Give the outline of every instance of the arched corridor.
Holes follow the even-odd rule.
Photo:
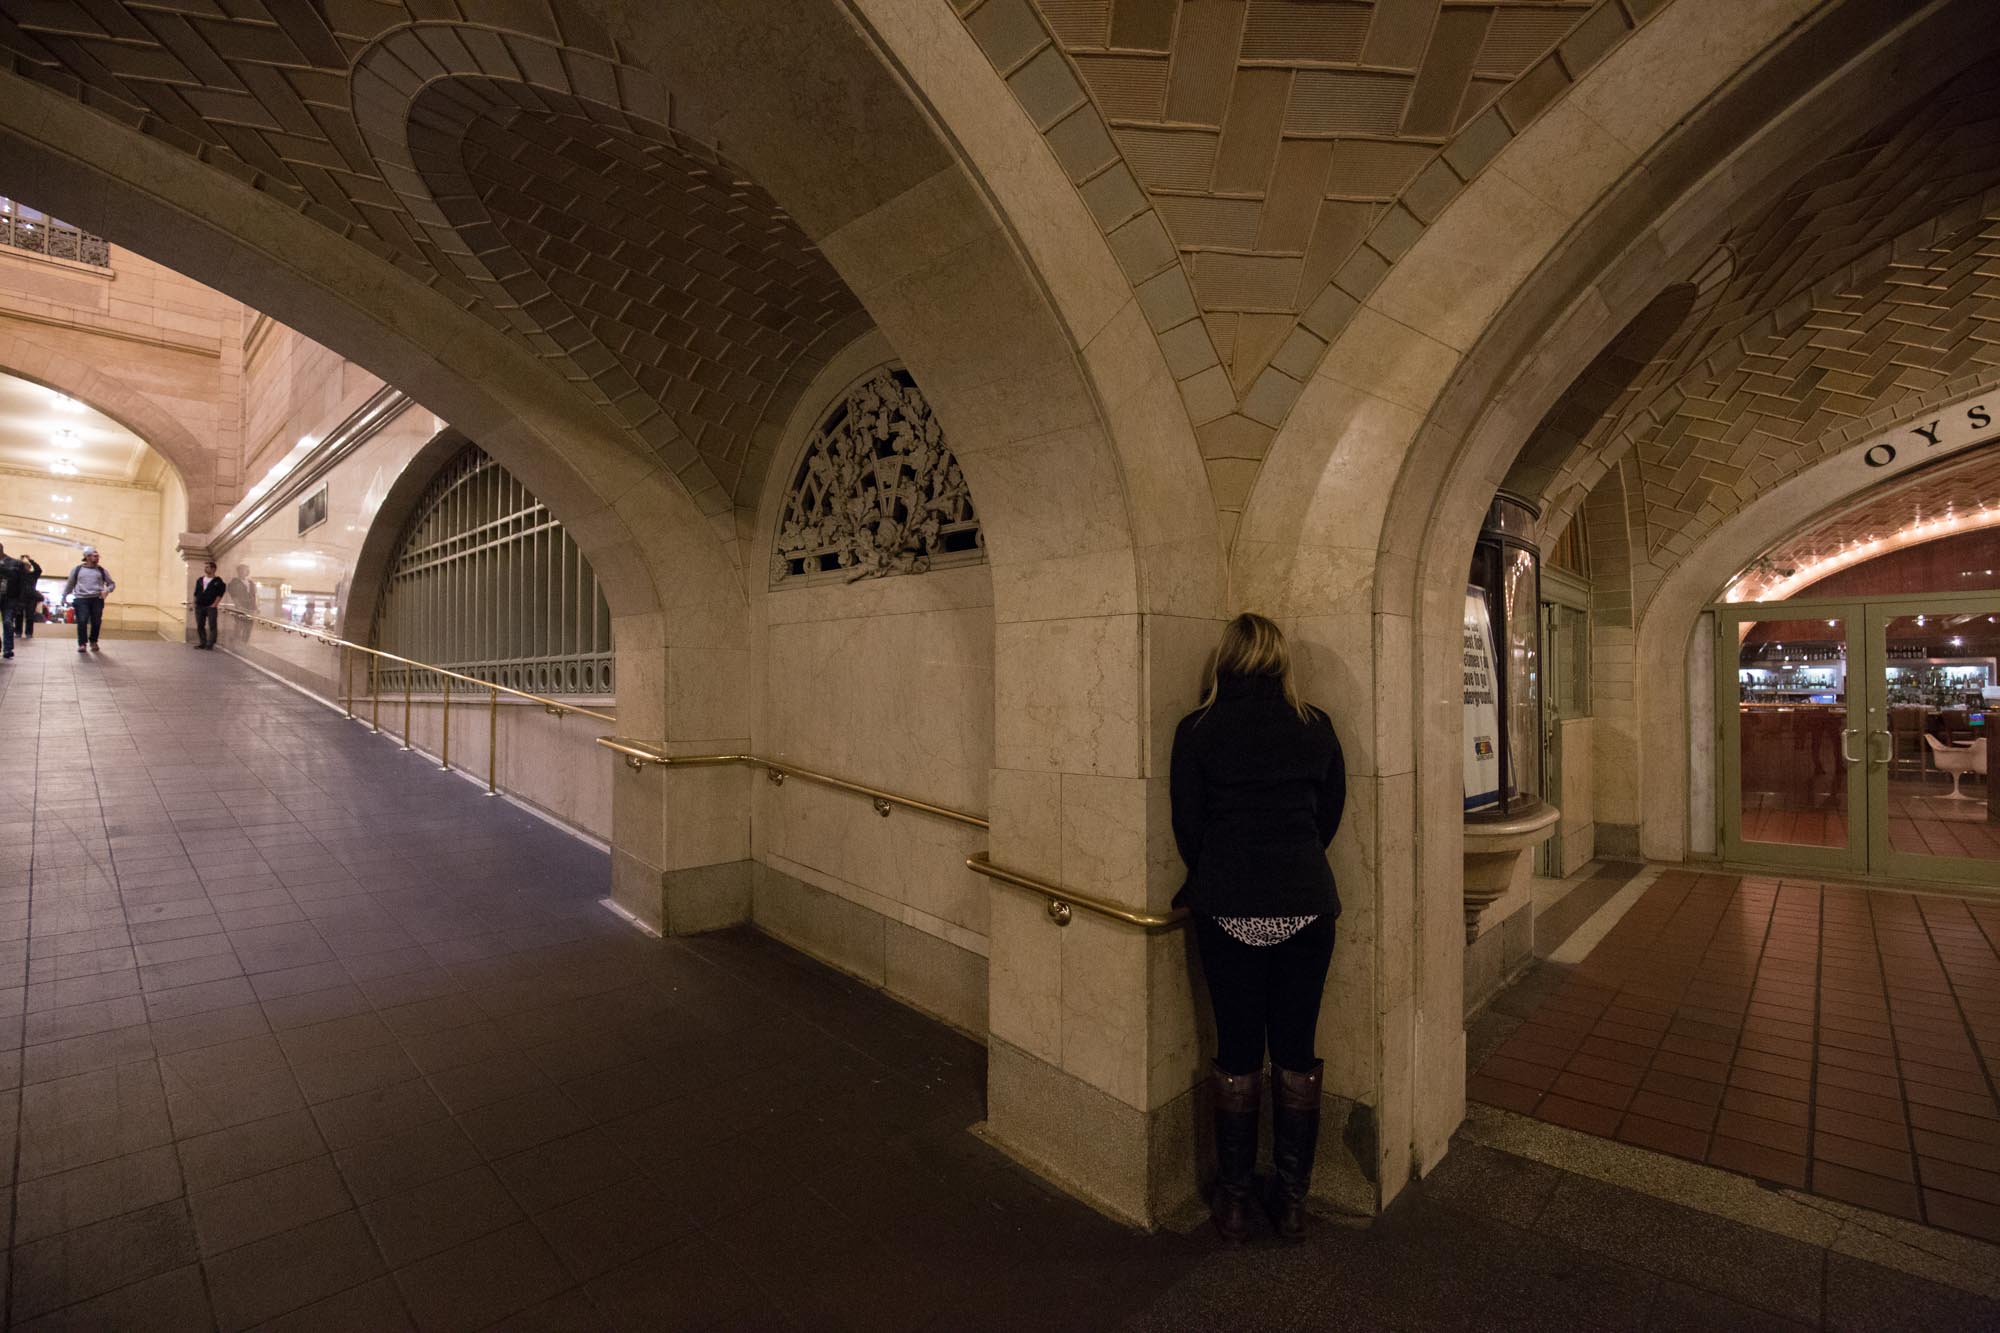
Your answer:
[[[1993,0],[231,0],[0,0],[0,618],[19,619],[16,538],[98,546],[112,637],[71,663],[60,623],[0,665],[0,690],[55,707],[24,780],[37,816],[86,772],[52,737],[79,707],[81,753],[133,760],[187,863],[77,879],[81,916],[185,950],[236,925],[175,935],[176,888],[213,895],[168,783],[176,689],[251,700],[180,767],[204,809],[220,781],[315,845],[289,852],[228,813],[259,886],[218,1008],[161,1019],[207,1035],[320,1003],[255,990],[260,940],[343,995],[406,997],[507,1031],[506,988],[595,984],[665,1006],[622,1016],[604,1067],[550,1069],[513,1041],[490,1075],[560,1089],[626,1067],[647,1108],[699,1100],[666,1056],[682,1021],[803,1032],[852,1002],[925,1054],[901,1064],[846,1031],[902,1092],[943,1051],[926,1180],[1026,1180],[1158,1240],[1154,1250],[1050,1204],[1046,1225],[1152,1272],[1208,1201],[1247,1208],[1245,1138],[1268,1120],[1288,1218],[1372,1219],[1376,1238],[1504,1155],[1567,1172],[1619,1152],[1621,1189],[1659,1162],[1677,1208],[1767,1187],[1791,1240],[1834,1245],[1805,1215],[1837,1201],[1877,1212],[1899,1260],[1971,1292],[2000,1224],[2000,1114],[1982,916],[2000,884],[2000,799],[1988,759],[2000,686],[2000,165]],[[1240,918],[1200,890],[1203,770],[1182,729],[1242,676],[1216,644],[1247,623],[1314,741],[1311,809],[1279,834],[1311,895],[1278,912],[1258,870]],[[1799,1164],[1744,1152],[1740,1101],[1768,1074],[1817,1107],[1826,1013],[1854,997],[1820,982],[1867,914],[1890,1041],[1943,1000],[1888,980],[1900,965],[1945,977],[1981,1091],[1878,1067],[1877,1137],[1905,1134],[1908,1164],[1777,1131]],[[1232,988],[1198,940],[1272,941],[1289,921],[1320,955],[1270,1051],[1224,1037]],[[221,1084],[294,1086],[404,1313],[430,1324],[389,1250],[280,1035]],[[802,1124],[863,1092],[791,1045],[731,1089],[785,1089]],[[77,481],[69,404],[104,415],[153,470]],[[1586,1112],[1574,1091],[1642,997],[1659,1036]],[[1596,1006],[1576,1043],[1494,1054],[1531,1004]],[[570,1301],[614,1312],[505,1180],[509,1232],[553,1247]],[[1660,1057],[1708,1060],[1712,1096],[1636,1109]],[[1925,1151],[1912,1087],[1964,1093],[1957,1157]],[[1723,997],[1744,1048],[1809,1070],[1667,1048],[1676,1021],[1720,1027]],[[1703,955],[1692,935],[1761,922],[1778,953]],[[410,970],[355,977],[340,944],[377,935],[402,953]],[[1007,1273],[1048,1262],[1061,1251],[973,1228]],[[133,990],[75,1002],[154,1025],[136,951]],[[904,1304],[940,1324],[977,1302],[943,1280]],[[396,1031],[392,1054],[323,1053],[354,1076],[416,1058]],[[1099,1322],[1171,1314],[1119,1283]],[[806,1209],[827,1231],[859,1226],[829,1185]],[[683,1153],[661,1191],[715,1178],[716,1161]],[[439,958],[434,949],[510,932],[504,954]],[[1825,1254],[1819,1305],[1766,1312],[1837,1323]],[[1286,783],[1267,753],[1250,770],[1262,802]],[[727,990],[675,1000],[682,965]]]

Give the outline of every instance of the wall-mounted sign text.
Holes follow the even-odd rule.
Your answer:
[[[1982,395],[1982,400],[1968,400],[1931,413],[1871,442],[1860,451],[1862,462],[1872,470],[1913,465],[1976,443],[1992,434],[1995,414],[2000,412],[2000,395]]]
[[[298,506],[298,533],[302,535],[311,529],[326,521],[328,514],[328,487],[323,484],[318,489],[301,501]]]

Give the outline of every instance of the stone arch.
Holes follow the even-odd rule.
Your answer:
[[[1295,620],[1320,677],[1366,702],[1351,761],[1366,795],[1349,803],[1365,830],[1335,863],[1376,877],[1375,952],[1334,982],[1386,1016],[1373,1054],[1341,1072],[1365,1083],[1382,1119],[1384,1193],[1438,1160],[1463,1111],[1461,803],[1456,773],[1458,596],[1482,513],[1530,430],[1614,333],[1718,243],[1738,210],[1757,205],[1831,137],[1838,141],[1925,91],[1906,80],[1910,67],[1947,79],[1992,44],[1977,6],[1940,0],[1907,17],[1857,3],[1738,6],[1722,0],[1679,0],[1646,23],[1502,149],[1392,269],[1334,343],[1272,446],[1231,556],[1235,584],[1249,599]]]
[[[86,404],[126,427],[162,456],[177,473],[188,496],[187,523],[192,530],[203,530],[219,513],[213,498],[215,471],[214,456],[177,418],[141,391],[101,367],[57,354],[42,342],[0,324],[0,369],[64,394]]]
[[[1718,524],[1694,550],[1668,573],[1638,617],[1635,646],[1639,661],[1666,663],[1665,678],[1643,690],[1637,723],[1642,791],[1640,806],[1641,851],[1649,857],[1676,861],[1686,856],[1691,839],[1687,793],[1691,775],[1687,740],[1691,705],[1685,672],[1679,671],[1704,608],[1719,597],[1726,583],[1773,543],[1773,535],[1810,527],[1825,511],[1873,491],[1906,484],[1911,468],[1904,467],[1887,477],[1866,475],[1848,449],[1834,451],[1774,486]],[[1889,421],[1873,420],[1844,432],[1840,442],[1851,446],[1924,420],[1936,409],[1985,391],[2000,392],[2000,379],[1982,383],[1957,382],[1897,407]]]
[[[646,73],[607,55],[524,32],[478,30],[480,41],[470,41],[462,24],[423,22],[387,31],[359,56],[353,77],[356,126],[438,262],[483,295],[482,314],[526,339],[675,473],[711,519],[753,502],[762,463],[754,423],[770,416],[774,393],[790,386],[865,320],[850,292],[761,186],[699,137],[676,126],[672,98]],[[660,264],[709,283],[718,325],[669,316],[680,333],[625,317],[624,305],[676,283]],[[563,257],[580,246],[591,252],[585,272]],[[666,206],[678,214],[670,225],[645,213]],[[566,208],[561,197],[581,182],[584,189]],[[629,248],[655,267],[628,261]]]
[[[11,77],[0,81],[0,124],[16,160],[74,215],[89,217],[117,240],[251,305],[394,383],[466,431],[552,504],[561,505],[592,562],[608,571],[607,592],[617,616],[657,616],[665,605],[724,601],[736,584],[706,524],[678,485],[662,478],[609,424],[590,412],[579,417],[575,396],[548,367],[468,313],[458,303],[268,195],[222,178],[189,173],[179,151],[156,139],[108,128],[102,118],[48,91]],[[104,166],[107,136],[128,141],[115,171]],[[648,513],[643,541],[631,519]]]

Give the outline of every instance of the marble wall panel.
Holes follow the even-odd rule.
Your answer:
[[[1001,767],[1125,777],[1140,776],[1147,721],[1139,717],[1141,618],[1135,615],[1000,624],[995,631],[995,763]]]
[[[1061,927],[1061,1070],[1137,1109],[1149,1109],[1153,1087],[1150,1079],[1151,981],[1150,948],[1144,934],[1089,913],[1079,912],[1067,927]]]
[[[984,814],[993,770],[993,634],[991,576],[985,565],[855,582],[799,585],[754,593],[756,698],[750,743],[755,752],[944,806]],[[778,787],[753,774],[753,844],[757,858],[900,929],[932,937],[960,952],[983,958],[987,948],[990,887],[964,867],[965,858],[986,848],[984,831],[906,810],[883,819],[864,797],[793,779]],[[955,1022],[972,1013],[964,997],[951,993],[947,1001]],[[921,946],[910,944],[902,952],[917,974]],[[889,989],[937,1012],[936,1006],[891,984]]]

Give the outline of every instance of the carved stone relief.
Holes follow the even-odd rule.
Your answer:
[[[850,389],[832,407],[808,441],[787,492],[774,542],[770,586],[834,579],[850,582],[894,574],[921,573],[939,565],[980,562],[984,559],[983,538],[962,471],[945,442],[942,429],[909,372],[899,367],[884,367]]]

